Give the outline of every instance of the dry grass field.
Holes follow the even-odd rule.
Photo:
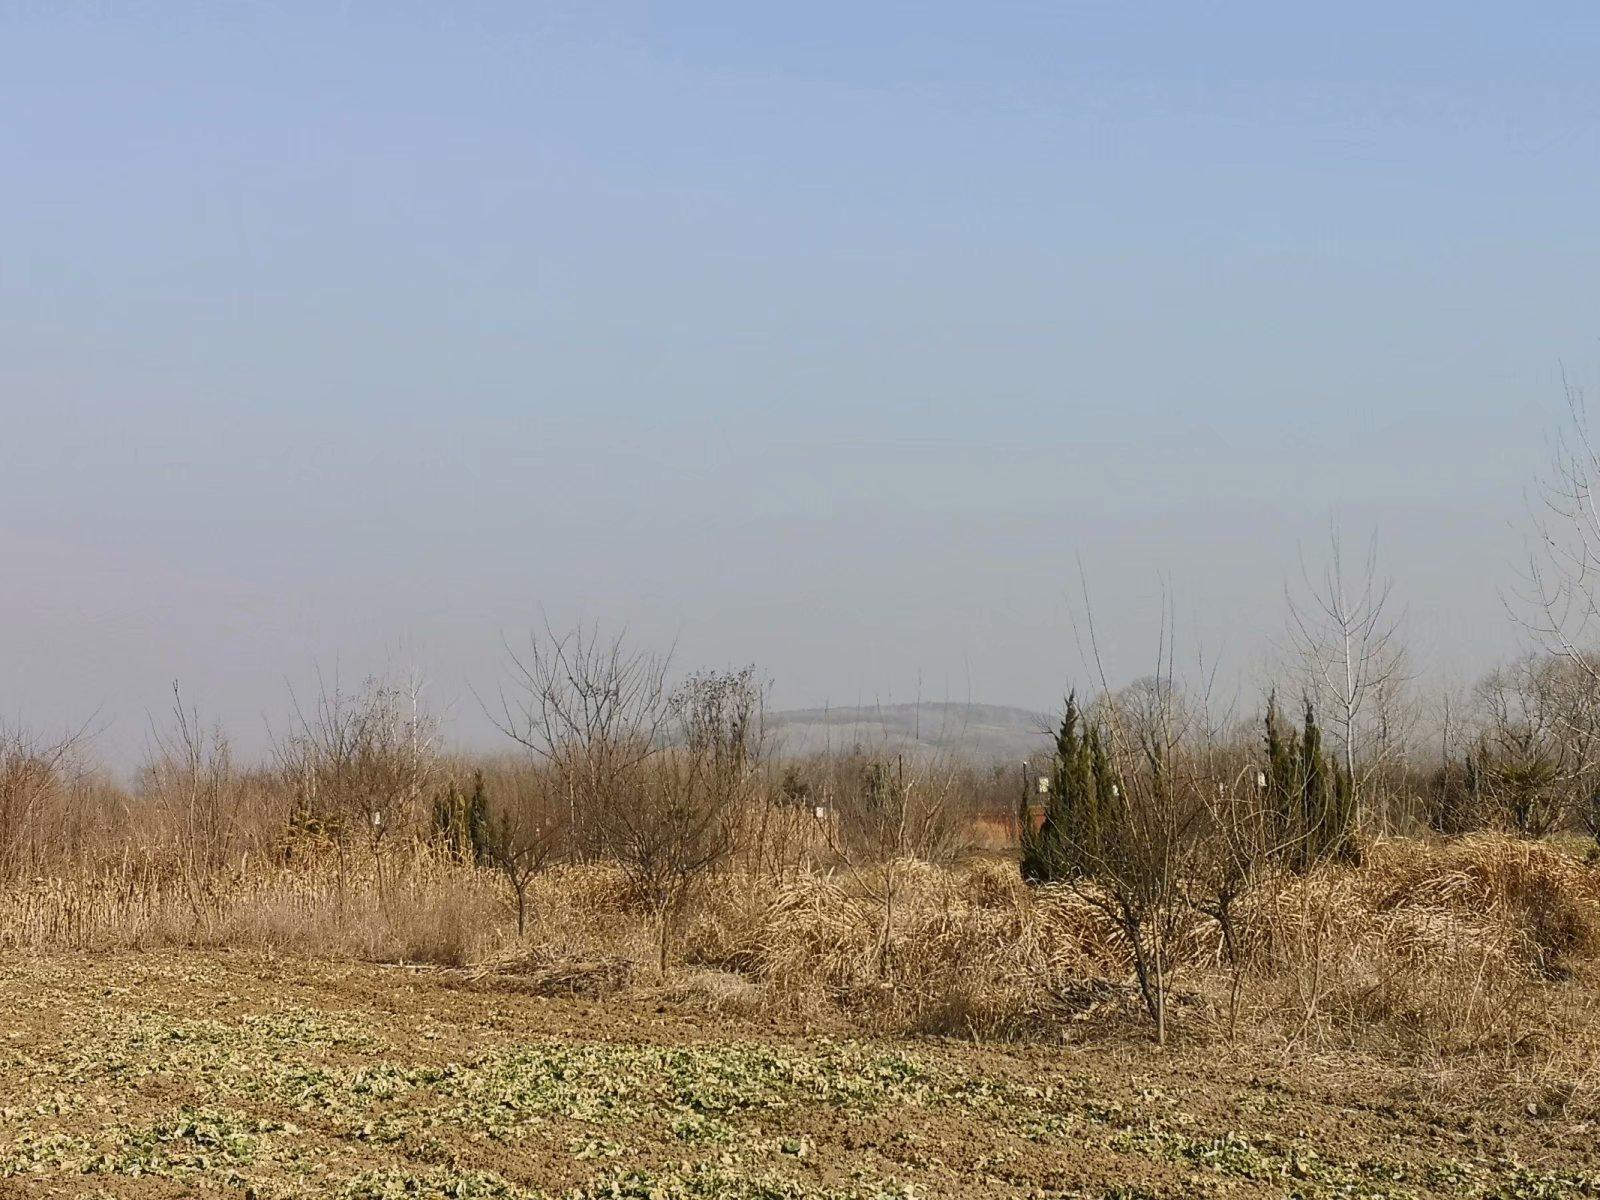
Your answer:
[[[1069,704],[1044,813],[1020,805],[1015,780],[895,754],[769,761],[759,738],[760,691],[750,672],[699,674],[667,693],[661,663],[582,642],[579,670],[562,642],[532,692],[525,758],[469,761],[434,753],[413,694],[376,685],[356,701],[327,696],[267,765],[246,769],[179,708],[176,733],[129,788],[77,764],[70,744],[0,743],[0,1195],[316,1197],[1166,1197],[1217,1196],[1558,1198],[1600,1195],[1600,858],[1583,824],[1589,776],[1555,776],[1475,752],[1459,769],[1370,776],[1360,805],[1305,710],[1302,735],[1268,711],[1265,738],[1175,731],[1166,689],[1136,691],[1078,737]]]
[[[0,1196],[686,1197],[1077,1196],[1579,1197],[1600,1194],[1594,1124],[1565,1113],[1513,1111],[1420,1086],[1417,1073],[1368,1054],[1193,1043],[1157,1051],[1145,1038],[1108,1036],[1069,1046],[861,1036],[844,1013],[825,1023],[757,1011],[711,1011],[703,998],[646,986],[604,996],[554,995],[519,973],[310,962],[261,953],[173,950],[93,956],[14,956],[0,974],[0,1009],[7,1013],[0,1067]]]
[[[199,901],[167,873],[9,888],[1,913],[9,941],[0,987],[0,1196],[549,1196],[1572,1197],[1600,1195],[1600,1024],[1593,989],[1600,880],[1567,849],[1483,836],[1430,847],[1410,840],[1375,847],[1360,868],[1322,868],[1261,896],[1275,930],[1229,1019],[1230,980],[1203,925],[1189,931],[1174,981],[1174,1037],[1154,1045],[1113,929],[1068,892],[1023,887],[1011,862],[980,858],[944,868],[902,863],[893,959],[881,962],[877,877],[818,871],[781,882],[726,876],[698,904],[671,970],[657,971],[653,930],[609,868],[562,868],[540,877],[530,927],[518,938],[495,875],[415,851],[386,877],[338,878],[326,862],[220,879]]]

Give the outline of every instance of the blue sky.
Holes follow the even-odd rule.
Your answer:
[[[1518,641],[1499,599],[1520,554],[1519,514],[1562,408],[1561,371],[1585,384],[1600,370],[1593,299],[1600,251],[1600,14],[1590,6],[1344,5],[493,5],[1,4],[0,421],[0,710],[46,726],[98,714],[109,754],[138,746],[172,679],[251,741],[316,663],[346,675],[417,660],[467,739],[483,732],[472,689],[493,689],[504,637],[547,615],[619,623],[693,664],[763,663],[780,705],[951,697],[1046,706],[1081,672],[1067,610],[1082,558],[1117,675],[1148,664],[1163,578],[1190,633],[1247,678],[1282,622],[1282,586],[1335,512],[1358,537],[1376,524],[1420,653],[1434,672],[1471,674]]]

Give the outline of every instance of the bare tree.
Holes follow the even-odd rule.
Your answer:
[[[66,776],[73,756],[84,735],[83,729],[50,742],[19,728],[0,727],[0,882],[13,882],[33,867],[43,841],[40,828],[46,803],[67,786]]]
[[[1538,484],[1538,500],[1532,514],[1532,534],[1522,594],[1515,615],[1549,649],[1570,659],[1589,675],[1600,673],[1600,663],[1588,654],[1600,621],[1600,598],[1595,587],[1600,580],[1600,509],[1595,490],[1600,478],[1600,451],[1592,434],[1584,395],[1569,383],[1564,383],[1568,420],[1555,439],[1549,466]]]
[[[433,769],[435,745],[434,723],[422,706],[422,685],[414,678],[401,686],[370,677],[355,695],[323,687],[309,712],[295,704],[297,729],[277,747],[281,770],[296,794],[296,822],[302,830],[327,836],[339,857],[341,889],[347,880],[349,852],[353,846],[365,846],[373,862],[381,895],[386,891],[385,850],[390,841],[412,830],[421,812],[421,799]]]
[[[1263,820],[1265,805],[1253,802],[1262,792],[1254,786],[1254,771],[1246,771],[1246,776],[1232,787],[1223,782],[1221,794],[1207,806],[1208,836],[1203,844],[1207,852],[1199,854],[1192,905],[1216,921],[1222,937],[1223,955],[1230,971],[1229,1036],[1234,1036],[1244,979],[1245,945],[1239,914],[1242,900],[1256,883],[1262,871],[1274,861],[1266,849],[1268,824]]]
[[[904,884],[905,866],[916,861],[935,863],[947,861],[961,848],[963,826],[953,786],[954,774],[937,760],[907,762],[905,756],[874,757],[858,751],[834,762],[821,794],[825,838],[834,855],[859,879],[871,887],[882,914],[876,956],[880,975],[893,971],[896,909]]]
[[[636,895],[658,919],[659,969],[666,974],[675,931],[700,881],[727,860],[733,848],[741,813],[759,779],[761,690],[752,668],[734,673],[704,672],[688,677],[667,698],[674,744],[651,761],[647,771],[630,773],[623,790],[609,798],[596,816],[604,848],[621,865]]]
[[[658,919],[660,969],[666,972],[674,933],[690,897],[702,879],[728,859],[742,811],[759,783],[764,690],[751,667],[734,673],[697,673],[669,693],[665,684],[669,658],[629,648],[622,636],[605,639],[593,627],[558,636],[547,625],[523,654],[508,650],[513,676],[510,696],[502,692],[497,725],[545,765],[565,807],[565,842],[579,858],[615,860],[627,877],[635,897]]]
[[[1245,901],[1251,893],[1286,871],[1305,832],[1286,825],[1279,805],[1272,796],[1268,774],[1245,734],[1226,739],[1212,729],[1187,753],[1184,770],[1205,808],[1196,828],[1196,845],[1189,859],[1189,900],[1195,909],[1215,921],[1221,934],[1223,955],[1230,974],[1228,1019],[1230,1039],[1236,1034],[1240,1000],[1254,934]]]
[[[575,856],[592,859],[602,854],[600,818],[616,798],[639,791],[639,778],[650,759],[662,751],[669,710],[665,680],[671,658],[629,648],[623,635],[604,639],[593,626],[558,635],[548,625],[531,636],[526,652],[506,648],[512,676],[509,695],[502,689],[496,723],[500,730],[546,763],[553,773],[566,804],[568,828],[565,838]]]
[[[174,681],[171,727],[154,733],[152,750],[145,768],[146,785],[157,800],[169,806],[177,823],[179,862],[197,915],[213,875],[229,857],[235,842],[241,796],[230,743],[220,726],[204,727],[196,709],[186,707],[178,684]]]
[[[1177,688],[1171,600],[1164,598],[1154,673],[1117,693],[1110,688],[1100,651],[1085,578],[1083,630],[1088,634],[1086,659],[1101,684],[1101,697],[1089,713],[1103,757],[1089,766],[1096,818],[1077,834],[1060,840],[1052,853],[1062,860],[1051,873],[1108,916],[1120,931],[1132,956],[1138,988],[1154,1027],[1158,1044],[1166,1043],[1172,946],[1191,908],[1188,900],[1196,850],[1195,832],[1206,811],[1184,759],[1185,744],[1197,728],[1195,707],[1185,704]]]
[[[1559,827],[1570,814],[1584,812],[1600,778],[1600,674],[1584,655],[1577,658],[1539,653],[1525,655],[1487,675],[1476,688],[1482,712],[1473,771],[1476,784],[1507,826],[1524,836],[1541,837]]]
[[[1080,893],[1107,913],[1120,927],[1133,955],[1137,980],[1161,1045],[1167,1037],[1171,949],[1183,925],[1188,881],[1195,871],[1196,827],[1206,813],[1184,760],[1185,723],[1175,687],[1169,645],[1165,665],[1156,675],[1097,706],[1111,760],[1112,802],[1101,809],[1098,834],[1092,845],[1081,847],[1082,867]]]
[[[1327,561],[1316,579],[1302,558],[1303,597],[1286,590],[1289,613],[1289,643],[1308,694],[1332,726],[1359,818],[1374,776],[1404,750],[1407,727],[1415,718],[1403,695],[1408,676],[1406,657],[1399,636],[1402,618],[1391,611],[1392,582],[1378,575],[1376,534],[1371,540],[1359,570],[1347,571],[1340,529],[1331,525]]]
[[[568,824],[555,779],[547,767],[535,766],[528,769],[499,773],[488,785],[488,814],[483,836],[484,851],[490,863],[505,877],[515,898],[518,937],[526,935],[529,888],[535,877],[564,852]]]

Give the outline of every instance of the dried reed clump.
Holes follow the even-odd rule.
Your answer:
[[[1568,853],[1544,844],[1501,836],[1475,835],[1436,850],[1415,842],[1386,843],[1374,864],[1374,881],[1384,889],[1375,904],[1380,910],[1414,908],[1484,915],[1508,932],[1522,935],[1533,966],[1551,975],[1563,972],[1569,959],[1594,957],[1600,950],[1600,874]]]
[[[307,855],[289,864],[263,862],[216,874],[198,883],[182,875],[150,873],[136,863],[88,877],[38,880],[0,891],[0,946],[10,950],[89,951],[119,947],[194,946],[252,947],[321,956],[462,965],[502,935],[504,903],[491,876],[426,852],[407,855],[383,881],[369,865],[342,869],[330,855]]]
[[[1525,1039],[1553,1018],[1551,983],[1596,952],[1600,917],[1593,875],[1581,863],[1556,849],[1502,837],[1477,836],[1439,847],[1413,841],[1380,842],[1359,869],[1325,868],[1286,880],[1258,901],[1251,915],[1265,934],[1256,969],[1260,977],[1254,1023],[1298,1037],[1385,1038],[1444,1052],[1493,1046],[1503,1049]]]
[[[214,911],[186,925],[177,912],[162,935],[164,943],[263,947],[278,951],[324,957],[348,957],[372,961],[464,966],[488,952],[502,938],[504,903],[492,881],[479,872],[431,857],[408,863],[380,883],[374,871],[340,872],[325,861],[304,864],[296,869],[265,873],[214,898]]]
[[[641,907],[634,890],[623,870],[612,864],[594,863],[557,867],[542,874],[539,880],[539,889],[547,904],[555,903],[581,913],[611,916],[638,913]]]
[[[793,1001],[819,998],[842,1001],[853,993],[862,974],[861,960],[870,953],[864,948],[866,915],[837,879],[822,874],[802,876],[773,892],[763,906],[749,911],[738,941],[726,940],[720,958],[727,963],[740,962],[776,996]],[[722,925],[724,937],[732,925]]]
[[[1067,891],[1035,897],[1001,866],[981,862],[949,870],[912,861],[844,874],[809,873],[774,890],[757,879],[731,879],[706,895],[686,940],[691,965],[755,981],[767,1001],[798,1011],[839,1013],[878,1030],[1006,1038],[1055,1028],[1087,981],[1126,973],[1126,956],[1105,916]],[[888,872],[895,878],[893,917],[886,927],[882,888]]]
[[[1491,1032],[1499,1020],[1519,1007],[1529,979],[1519,940],[1501,923],[1482,915],[1417,904],[1380,908],[1372,905],[1370,883],[1346,873],[1320,872],[1292,882],[1270,899],[1269,940],[1256,1023],[1298,1037],[1326,1038],[1334,1035],[1446,1033],[1468,1040]]]
[[[1088,982],[1125,975],[1127,959],[1102,913],[1065,892],[1031,903],[976,905],[959,901],[920,906],[906,923],[901,951],[894,961],[894,992],[886,1016],[895,1029],[979,1038],[1005,1038],[1032,1035],[1058,1036],[1064,1020],[1076,1015],[1079,997],[1092,993]]]
[[[698,886],[679,939],[680,966],[659,982],[655,916],[636,905],[622,870],[594,863],[551,867],[531,881],[527,933],[519,940],[506,882],[496,873],[422,843],[393,848],[380,871],[371,859],[301,847],[292,858],[259,856],[198,879],[140,854],[71,876],[25,880],[0,889],[0,950],[75,951],[147,946],[259,947],[292,954],[448,966],[468,985],[597,995],[637,986],[720,1011],[789,1010],[878,1030],[991,1038],[1062,1037],[1091,1020],[1119,1018],[1135,1009],[1128,947],[1111,917],[1070,886],[1025,886],[1012,862],[982,856],[944,866],[907,859],[846,868],[726,869]],[[1237,976],[1222,955],[1215,921],[1194,912],[1169,949],[1194,1034],[1209,1032],[1202,1015],[1241,999],[1245,1029],[1277,1040],[1397,1045],[1463,1061],[1461,1051],[1491,1051],[1508,1075],[1533,1077],[1529,1054],[1553,1062],[1567,1043],[1600,1042],[1595,1014],[1574,1001],[1582,982],[1563,982],[1567,973],[1594,974],[1600,950],[1600,873],[1559,849],[1500,837],[1477,836],[1446,844],[1379,842],[1360,866],[1332,865],[1276,877],[1251,892],[1241,908],[1245,953]],[[1573,1076],[1541,1067],[1543,1080]]]
[[[952,867],[953,883],[967,903],[979,908],[995,908],[1012,907],[1022,903],[1028,890],[1013,859],[985,856]]]

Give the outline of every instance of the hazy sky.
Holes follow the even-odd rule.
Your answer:
[[[621,621],[686,664],[762,663],[781,706],[924,697],[1051,705],[1078,671],[1067,607],[1082,556],[1114,673],[1136,675],[1151,658],[1161,578],[1169,577],[1186,631],[1244,672],[1281,624],[1283,582],[1335,509],[1354,532],[1376,524],[1427,664],[1466,671],[1517,644],[1498,597],[1519,555],[1518,514],[1561,410],[1561,368],[1583,383],[1599,377],[1600,13],[1593,5],[769,4],[62,3],[0,4],[0,714],[48,728],[97,714],[108,756],[138,747],[172,680],[249,742],[284,711],[285,681],[418,662],[467,739],[484,728],[471,688],[494,690],[502,644],[539,619]]]

